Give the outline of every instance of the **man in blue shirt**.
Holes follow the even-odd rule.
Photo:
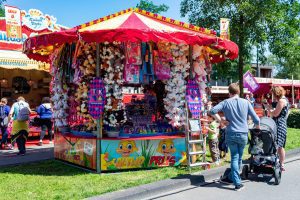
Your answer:
[[[223,101],[219,103],[219,104],[212,108],[210,112],[216,120],[220,123],[227,125],[226,130],[226,142],[230,150],[231,158],[231,173],[225,179],[221,180],[222,182],[231,183],[235,184],[235,190],[239,191],[239,190],[243,188],[243,184],[241,184],[241,180],[239,174],[239,169],[241,168],[243,152],[248,140],[248,125],[247,120],[249,115],[251,116],[256,127],[256,128],[260,129],[259,125],[260,121],[253,108],[249,101],[239,98],[240,91],[238,83],[233,83],[229,85],[229,94],[230,98]],[[222,120],[218,114],[219,112],[223,112],[225,116],[226,120]]]

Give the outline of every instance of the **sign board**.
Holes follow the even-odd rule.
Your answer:
[[[253,93],[259,88],[259,84],[258,83],[251,73],[248,70],[243,76],[244,87],[248,89],[251,93]]]
[[[28,13],[24,10],[21,11],[22,23],[22,25],[26,26],[31,29],[37,31],[41,31],[47,29],[50,31],[58,31],[61,29],[56,25],[57,19],[54,17],[46,14],[44,15],[40,10],[34,9],[29,9]]]
[[[108,170],[115,171],[113,170],[147,168],[170,166],[178,166],[182,165],[186,163],[185,146],[185,138],[183,137],[181,138],[175,138],[147,139],[130,139],[108,140],[101,140],[101,170],[105,171]]]
[[[21,18],[21,14],[19,9],[14,7],[9,6],[5,6],[5,14],[6,30],[7,38],[12,39],[22,38]]]
[[[192,132],[196,132],[201,131],[201,127],[199,121],[199,120],[190,119],[189,121],[191,129]]]
[[[229,41],[230,37],[230,33],[229,24],[230,20],[227,18],[221,18],[220,21],[220,38],[224,39],[228,39]]]

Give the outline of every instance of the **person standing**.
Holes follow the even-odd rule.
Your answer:
[[[248,140],[248,128],[247,119],[249,114],[254,121],[255,127],[259,129],[259,125],[260,121],[252,106],[249,101],[246,100],[239,97],[240,91],[238,83],[233,83],[229,85],[229,94],[230,98],[223,101],[211,109],[210,114],[220,123],[226,125],[226,142],[230,150],[231,160],[231,171],[227,177],[221,179],[221,182],[232,184],[232,182],[235,186],[235,190],[237,191],[241,190],[244,186],[241,182],[239,171],[241,169],[243,152]],[[218,113],[222,111],[224,113],[226,120],[221,119]]]
[[[16,141],[18,146],[19,151],[18,155],[20,155],[24,156],[26,152],[26,145],[25,147],[26,142],[29,132],[29,116],[31,111],[28,103],[26,102],[25,101],[24,97],[20,96],[14,104],[13,104],[9,114],[9,118],[14,120],[13,121],[11,134],[11,138],[12,148],[14,145]]]
[[[40,117],[40,123],[41,129],[39,145],[42,146],[43,142],[43,139],[46,133],[47,130],[48,132],[50,143],[52,143],[52,119],[51,121],[53,110],[52,112],[51,102],[49,97],[44,97],[42,100],[42,104],[37,108],[37,112]]]
[[[218,142],[219,128],[218,129],[219,125],[216,121],[217,120],[213,120],[209,125],[207,128],[208,132],[208,137],[207,137],[212,160],[217,166],[220,165],[220,152],[218,147],[219,141]]]
[[[277,126],[277,136],[276,141],[278,149],[277,149],[281,166],[281,171],[285,171],[284,165],[285,155],[285,148],[287,132],[287,126],[288,110],[289,104],[287,99],[285,96],[285,89],[280,86],[276,86],[278,87],[273,87],[271,90],[277,102],[272,106],[276,108],[272,110],[272,107],[268,105],[267,104],[267,108],[270,114],[273,118]]]
[[[254,108],[255,104],[255,99],[253,95],[253,93],[250,93],[249,101],[253,108]]]
[[[10,111],[10,107],[7,104],[7,100],[6,98],[2,98],[0,104],[0,127],[2,135],[2,138],[0,142],[0,149],[2,149],[2,144],[6,144],[7,142],[8,134],[7,130],[8,124],[9,123],[8,116]]]

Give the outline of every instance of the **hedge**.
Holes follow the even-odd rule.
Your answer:
[[[298,109],[292,109],[289,114],[287,121],[287,126],[290,128],[300,128],[300,110]]]

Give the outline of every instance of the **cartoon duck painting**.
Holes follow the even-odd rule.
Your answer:
[[[172,139],[165,139],[160,141],[157,148],[157,152],[163,154],[165,157],[170,156],[176,152],[176,147],[175,149],[174,143]]]
[[[115,158],[110,161],[109,160],[109,153],[107,152],[103,154],[101,154],[101,170],[109,170],[107,169],[111,166],[115,166],[115,160],[116,160]]]
[[[121,140],[119,143],[117,150],[116,148],[117,153],[122,155],[122,157],[129,157],[130,155],[131,154],[138,151],[138,149],[136,145],[135,141],[131,140]]]

